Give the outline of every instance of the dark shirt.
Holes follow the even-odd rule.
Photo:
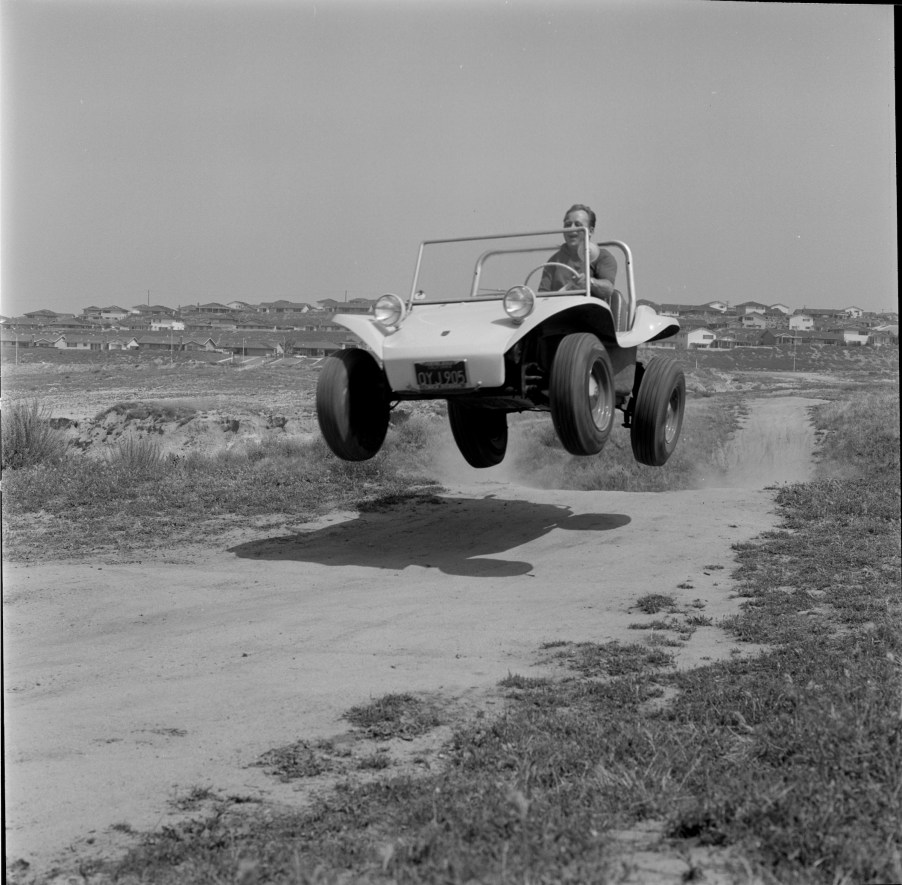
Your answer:
[[[598,256],[590,266],[590,276],[596,280],[606,280],[614,284],[617,271],[617,261],[608,250],[601,248]],[[540,284],[540,291],[557,291],[575,279],[574,275],[559,267],[552,266],[544,269]],[[584,272],[584,262],[575,251],[571,251],[567,245],[564,245],[547,260],[551,262],[557,262],[571,267],[578,273]]]

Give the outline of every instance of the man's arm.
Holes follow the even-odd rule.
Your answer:
[[[605,249],[601,249],[598,257],[591,266],[590,270],[592,275],[591,284],[591,292],[594,297],[609,299],[614,289],[617,270],[617,262],[613,255]]]

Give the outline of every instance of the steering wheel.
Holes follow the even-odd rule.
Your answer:
[[[546,267],[559,267],[568,271],[573,275],[574,279],[579,277],[581,274],[576,270],[570,266],[560,262],[551,261],[542,264],[530,271],[525,280],[523,285],[528,285],[530,278],[538,271]]]

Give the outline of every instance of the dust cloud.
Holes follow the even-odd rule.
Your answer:
[[[793,396],[773,396],[750,399],[746,402],[748,412],[737,431],[711,463],[699,465],[698,488],[728,488],[758,490],[778,485],[809,481],[814,476],[816,436],[809,414],[810,409],[824,400]],[[447,423],[432,445],[430,467],[437,480],[451,487],[485,484],[510,483],[526,487],[549,489],[562,488],[563,476],[567,456],[562,453],[560,463],[546,463],[531,469],[528,459],[517,457],[529,445],[519,427],[511,427],[508,450],[503,462],[495,467],[480,469],[469,466],[458,451]]]
[[[816,442],[815,430],[809,415],[809,410],[824,400],[790,396],[752,399],[746,402],[749,410],[738,430],[726,446],[705,480],[705,486],[750,489],[761,489],[781,484],[806,482],[813,478],[815,467],[813,455]]]

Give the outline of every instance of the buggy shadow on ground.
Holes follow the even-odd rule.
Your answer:
[[[412,506],[405,505],[382,512],[362,513],[358,518],[312,531],[251,541],[228,549],[241,558],[309,562],[340,567],[353,566],[399,570],[412,566],[438,569],[445,574],[469,577],[516,577],[533,571],[533,563],[498,556],[540,538],[555,529],[583,532],[603,532],[623,527],[632,521],[628,515],[616,513],[593,513],[575,514],[568,506],[498,498],[457,498],[433,496]]]

